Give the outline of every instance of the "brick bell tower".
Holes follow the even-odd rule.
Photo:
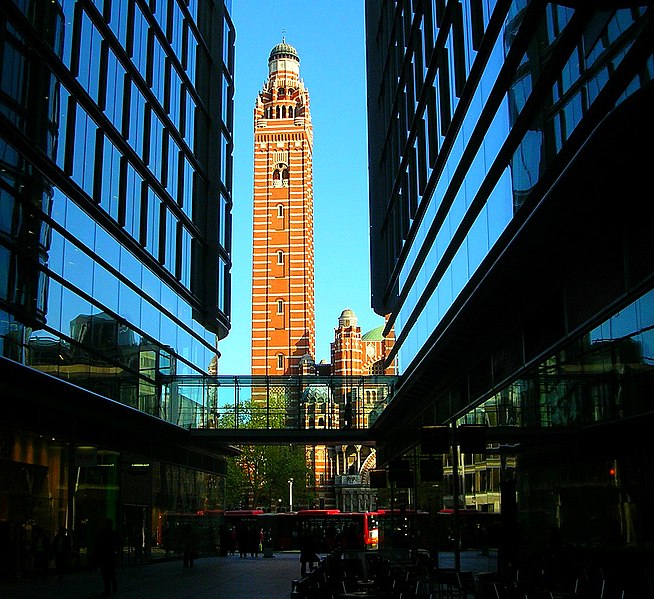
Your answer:
[[[315,358],[313,199],[312,162],[313,136],[308,92],[299,76],[299,57],[295,48],[283,40],[271,50],[268,62],[268,77],[257,97],[254,112],[253,266],[252,273],[252,333],[251,354],[253,375],[298,375],[301,358],[308,356]]]

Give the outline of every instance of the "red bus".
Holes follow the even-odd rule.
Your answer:
[[[310,529],[319,540],[323,551],[330,551],[335,548],[346,549],[378,549],[378,523],[376,513],[372,512],[357,513],[353,512],[340,512],[340,510],[301,510],[293,514],[296,522],[296,528],[299,534],[306,528]]]
[[[290,550],[299,550],[301,538],[305,531],[310,530],[318,545],[318,552],[328,552],[336,548],[347,549],[378,549],[378,528],[376,512],[360,513],[346,513],[334,510],[303,510],[287,513],[264,513],[260,510],[238,510],[225,512],[225,522],[228,527],[235,527],[240,523],[247,525],[254,525],[262,529],[266,538],[270,539],[274,549],[279,551]]]

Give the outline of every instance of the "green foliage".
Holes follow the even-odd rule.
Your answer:
[[[241,454],[228,460],[225,501],[228,509],[245,509],[277,507],[289,508],[289,480],[293,478],[293,502],[294,508],[311,506],[313,499],[312,492],[307,487],[307,480],[311,485],[314,478],[307,465],[305,445],[244,445],[239,447]],[[267,409],[262,409],[250,400],[238,405],[239,426],[243,428],[283,428],[286,421],[286,400],[285,395],[270,393]],[[220,426],[232,426],[235,421],[234,414],[228,414],[222,417]]]
[[[313,498],[307,487],[307,480],[311,481],[312,477],[307,466],[304,446],[275,445],[267,446],[240,445],[241,455],[229,459],[226,484],[226,504],[228,509],[265,508],[274,506],[287,508],[289,500],[289,479],[293,478],[293,507],[306,507],[311,504]]]

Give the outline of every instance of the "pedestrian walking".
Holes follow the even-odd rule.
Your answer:
[[[235,527],[231,527],[229,533],[229,554],[233,556],[236,552],[237,544],[237,538],[236,531]]]
[[[94,553],[94,558],[95,564],[99,567],[101,574],[104,588],[104,592],[102,596],[106,597],[113,593],[117,593],[117,575],[116,570],[118,557],[121,547],[120,539],[118,534],[113,528],[113,523],[111,519],[106,519],[104,525],[99,528],[97,532]]]
[[[238,552],[239,551],[240,558],[247,557],[248,541],[248,530],[245,524],[241,522],[237,524],[236,532]]]
[[[72,545],[70,536],[67,533],[67,528],[61,526],[54,538],[53,546],[55,566],[59,581],[61,581],[70,568],[72,553]]]
[[[316,549],[311,529],[306,529],[301,539],[300,550],[301,576],[303,577],[310,573],[314,569],[314,564],[318,561],[318,557],[316,553]]]
[[[170,557],[171,549],[171,542],[170,529],[168,525],[166,524],[162,532],[162,539],[161,544],[165,551],[166,557]]]
[[[248,527],[248,537],[247,544],[248,542],[248,547],[251,557],[258,557],[260,550],[261,538],[261,534],[260,529],[255,525],[253,524]]]
[[[47,576],[48,566],[50,558],[50,551],[51,549],[49,536],[43,528],[38,526],[33,529],[32,546],[32,553],[35,572],[36,576],[45,580]]]
[[[183,567],[193,567],[195,558],[197,557],[197,539],[194,531],[190,524],[185,527],[183,539],[182,540],[183,562]]]

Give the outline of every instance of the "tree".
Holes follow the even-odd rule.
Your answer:
[[[239,509],[279,506],[279,499],[283,499],[280,506],[287,507],[289,498],[289,479],[293,479],[294,506],[311,506],[313,497],[306,485],[307,479],[311,480],[311,474],[307,465],[304,446],[294,445],[272,445],[266,446],[244,445],[238,447],[241,451],[240,455],[228,459],[226,487],[226,505],[228,509]]]
[[[310,506],[314,498],[307,488],[307,480],[313,480],[307,465],[305,447],[301,445],[240,445],[240,455],[228,459],[225,502],[228,509],[251,509],[261,507],[269,508],[273,506],[279,507],[279,499],[282,499],[281,507],[287,507],[289,500],[289,479],[293,478],[293,506]],[[268,426],[283,428],[285,424],[286,398],[279,394],[269,394],[267,410],[262,410],[251,400],[240,402],[238,406],[240,428],[264,428]],[[234,413],[222,415],[218,424],[222,427],[233,427],[235,423]]]

